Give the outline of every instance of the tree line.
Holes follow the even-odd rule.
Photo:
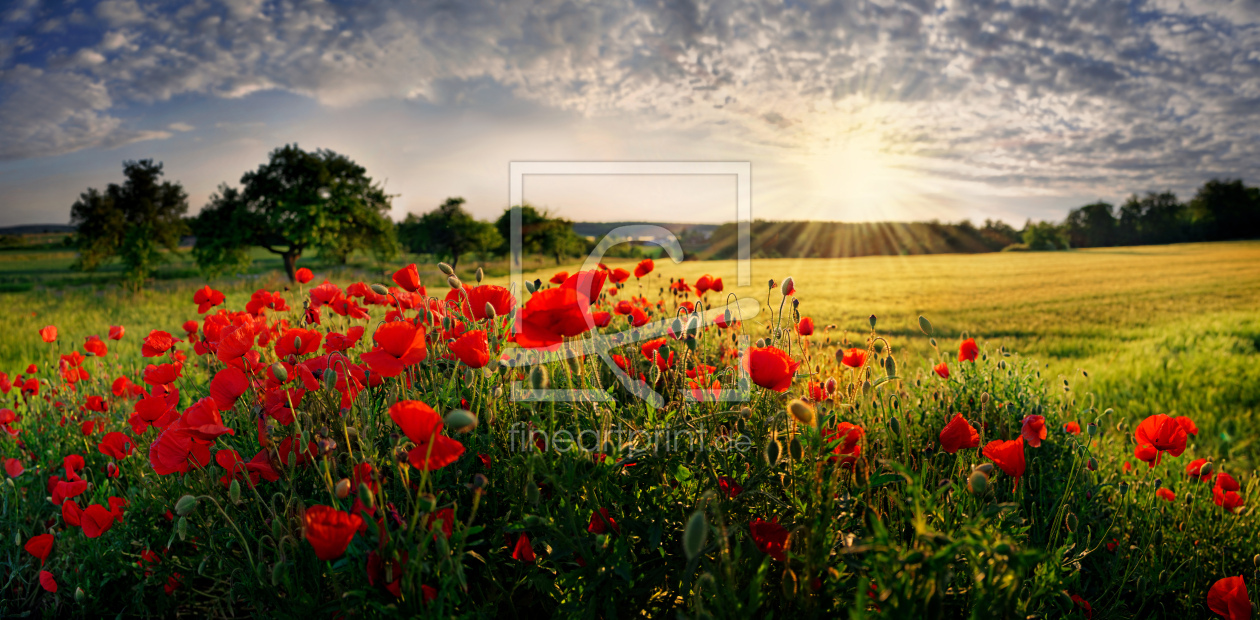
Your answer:
[[[451,198],[425,215],[409,214],[397,225],[389,217],[393,197],[350,158],[329,150],[306,151],[294,144],[271,151],[267,162],[243,174],[237,187],[223,183],[197,216],[188,217],[188,195],[177,181],[163,180],[163,164],[148,160],[123,162],[124,183],[85,190],[71,208],[71,224],[77,228],[72,242],[80,252],[72,268],[91,272],[116,256],[123,262],[125,281],[138,286],[167,258],[162,250],[175,251],[183,235],[195,236],[192,254],[200,270],[209,277],[248,267],[251,248],[262,248],[280,257],[290,281],[295,279],[298,259],[315,251],[326,262],[344,264],[355,251],[365,252],[380,262],[395,259],[401,250],[435,255],[457,266],[460,256],[476,252],[486,256],[507,254],[512,210],[521,211],[523,252],[551,255],[558,262],[587,250],[587,242],[573,232],[572,222],[526,204],[507,209],[495,222],[477,220],[463,208],[464,198]]]

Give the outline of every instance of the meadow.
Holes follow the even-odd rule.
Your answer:
[[[464,359],[454,341],[475,328],[486,334],[489,359],[505,348],[506,322],[448,308],[428,315],[395,288],[378,307],[361,297],[371,321],[344,316],[324,305],[321,325],[303,324],[303,307],[325,277],[345,290],[355,281],[388,285],[400,265],[315,267],[312,282],[293,288],[266,262],[242,277],[204,282],[173,267],[144,292],[123,292],[106,277],[50,278],[66,256],[0,257],[20,291],[0,294],[0,368],[12,378],[37,363],[42,395],[10,394],[19,434],[0,443],[1,456],[24,465],[5,485],[0,535],[15,542],[0,558],[3,612],[54,616],[400,614],[436,617],[749,617],[1211,617],[1221,604],[1243,613],[1236,576],[1255,588],[1259,558],[1253,415],[1260,398],[1260,242],[1233,242],[1042,253],[754,260],[752,287],[737,288],[734,262],[656,262],[655,271],[596,304],[614,316],[604,334],[628,331],[616,303],[629,300],[652,318],[680,318],[660,349],[621,348],[628,369],[669,397],[661,410],[639,403],[596,358],[546,364],[547,372]],[[654,450],[640,442],[608,442],[595,451],[525,450],[519,429],[604,431],[619,425],[748,437],[751,450]],[[694,285],[706,273],[725,279],[725,292],[702,297],[713,308],[729,293],[759,300],[762,313],[731,327],[720,311],[690,325],[678,307],[701,297],[669,290],[678,279]],[[426,335],[428,358],[383,378],[368,352],[389,347],[376,337],[391,308]],[[130,422],[164,382],[144,382],[146,365],[165,362],[184,369],[166,427],[139,431]],[[172,465],[151,448],[161,437],[205,420],[235,431],[195,435],[195,443],[218,449],[213,463],[191,451]],[[518,380],[525,389],[597,387],[620,404],[520,402],[506,396]],[[743,360],[732,344],[741,333],[753,342],[751,402],[713,403],[709,379],[734,389]],[[1183,417],[1198,426],[1144,463],[1137,429]],[[455,285],[476,291],[475,264],[460,265],[459,283],[422,261],[415,276],[439,300]],[[223,356],[218,309],[227,325],[251,324],[265,337],[249,355]],[[61,358],[96,334],[110,353],[79,363],[89,376],[70,391]],[[344,351],[354,369],[302,344],[300,339],[347,333],[356,324],[367,333]],[[201,348],[181,342],[143,358],[140,343],[155,329],[185,339],[189,319]],[[804,364],[781,383],[763,376],[771,347]],[[232,399],[214,398],[214,379],[238,367],[250,377]],[[110,526],[86,526],[65,504],[75,502],[108,510]],[[538,293],[517,292],[516,316],[540,311],[559,284]],[[98,445],[116,431],[135,443],[135,452],[118,459]],[[192,295],[205,284],[225,294],[221,304],[200,315]],[[260,290],[277,292],[288,306],[240,313]],[[118,375],[147,386],[148,397],[111,392]],[[39,561],[27,543],[45,533],[56,542]],[[90,481],[75,501],[63,485],[73,478]],[[793,310],[816,325],[811,335],[798,334]],[[415,400],[441,411],[447,427],[413,404]],[[543,282],[570,265],[530,273]],[[112,325],[126,326],[122,340],[106,339]],[[59,330],[50,344],[38,332],[48,324]],[[481,286],[505,283],[497,268]],[[41,585],[42,569],[60,586]]]

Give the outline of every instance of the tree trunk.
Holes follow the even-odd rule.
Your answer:
[[[458,253],[454,253],[452,258],[451,265],[452,271],[455,271],[458,265],[459,255]]]
[[[300,256],[300,252],[289,251],[282,254],[282,256],[286,273],[291,283],[296,283],[296,261]]]

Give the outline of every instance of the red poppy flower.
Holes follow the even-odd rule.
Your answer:
[[[239,398],[248,388],[248,380],[244,372],[234,367],[228,367],[216,373],[210,384],[210,395],[219,411],[228,411],[232,409]]]
[[[553,275],[548,281],[552,283],[558,285],[563,283],[570,275],[565,271],[560,271]]]
[[[787,561],[785,550],[789,534],[787,529],[779,525],[777,517],[770,521],[766,521],[759,518],[753,519],[749,526],[750,532],[755,545],[760,551],[781,562]]]
[[[803,317],[796,326],[796,332],[801,336],[809,336],[813,334],[815,327],[813,319],[809,317]]]
[[[786,353],[774,346],[760,347],[750,347],[744,359],[744,367],[749,372],[752,382],[761,387],[779,392],[785,392],[791,387],[795,374],[801,363],[794,360]]]
[[[193,294],[193,303],[198,304],[198,313],[203,314],[213,307],[223,304],[225,297],[222,292],[212,289],[207,284]]]
[[[401,597],[401,583],[404,569],[408,561],[408,553],[400,550],[398,559],[390,558],[386,560],[378,551],[374,550],[369,553],[366,568],[369,584],[375,586],[380,584],[396,598]]]
[[[941,432],[939,437],[942,448],[947,453],[954,454],[959,450],[979,447],[980,443],[979,433],[961,414],[955,413],[953,417]]]
[[[631,274],[632,273],[623,268],[616,268],[609,273],[609,278],[613,283],[620,284],[628,280]]]
[[[295,273],[295,280],[300,284],[305,284],[310,282],[313,278],[313,274],[309,268],[298,268]]]
[[[521,331],[516,336],[516,341],[519,346],[527,348],[542,348],[561,343],[564,337],[577,336],[587,331],[594,323],[589,306],[589,299],[574,288],[562,287],[540,291],[532,295],[523,307],[519,317]]]
[[[330,332],[324,340],[324,349],[326,353],[330,353],[344,351],[355,346],[365,332],[364,326],[353,326],[348,329],[346,334],[342,334],[337,332]]]
[[[959,362],[966,361],[974,362],[977,358],[979,354],[979,349],[973,337],[961,342],[958,360]]]
[[[416,265],[412,263],[394,273],[392,278],[395,283],[402,288],[410,292],[416,292],[420,287],[420,280]]]
[[[252,320],[232,326],[223,328],[218,337],[216,358],[227,365],[240,358],[253,347],[255,336]]]
[[[81,518],[81,524],[84,534],[89,538],[97,538],[111,528],[114,523],[115,518],[113,513],[99,504],[92,504],[83,510]]]
[[[713,279],[710,275],[706,274],[697,279],[694,285],[695,291],[697,295],[702,295],[712,288]]]
[[[1063,427],[1064,431],[1070,434],[1075,435],[1079,435],[1081,431],[1081,427],[1077,421],[1067,422]]]
[[[62,516],[63,520],[68,526],[81,527],[82,523],[82,510],[76,502],[72,500],[67,500],[62,503]]]
[[[24,466],[17,458],[7,458],[3,460],[6,473],[10,478],[18,478],[24,471]]]
[[[852,368],[859,368],[863,366],[866,360],[867,354],[865,350],[857,348],[849,348],[844,354],[842,358],[842,364]]]
[[[1197,436],[1198,429],[1193,420],[1186,416],[1179,416],[1174,419],[1185,431],[1189,435],[1193,435]]]
[[[718,478],[718,485],[719,491],[729,499],[733,499],[743,492],[743,487],[736,482],[735,479],[728,476],[722,476]]]
[[[305,537],[312,546],[318,558],[325,561],[334,560],[342,556],[362,523],[362,518],[324,505],[314,505],[307,508],[304,514],[304,529]]]
[[[634,271],[634,275],[636,279],[640,279],[652,272],[654,269],[654,263],[652,259],[644,259],[638,263]]]
[[[527,563],[533,563],[536,557],[527,534],[522,533],[515,545],[512,554],[513,559]]]
[[[710,290],[714,292],[723,292],[724,288],[724,285],[721,277],[715,277],[711,286]]]
[[[86,340],[84,346],[84,350],[91,353],[97,357],[106,357],[108,350],[108,348],[98,335],[93,335]]]
[[[828,442],[840,442],[831,450],[835,456],[830,457],[832,462],[837,462],[842,465],[852,465],[861,456],[861,448],[860,441],[864,434],[864,429],[859,426],[847,422],[843,422],[835,427],[824,432],[824,439]]]
[[[1045,426],[1044,416],[1038,415],[1030,415],[1025,417],[1022,424],[1021,435],[1024,440],[1031,446],[1035,448],[1039,447],[1042,440],[1047,437],[1047,432]]]
[[[446,296],[446,301],[459,307],[464,316],[472,320],[482,320],[488,318],[487,305],[492,308],[496,317],[506,317],[516,306],[516,300],[507,288],[494,285],[480,285],[473,287],[465,287],[461,289],[451,289]]]
[[[620,535],[620,527],[614,519],[609,514],[607,508],[601,508],[596,511],[593,511],[588,524],[588,532],[594,534],[606,534],[610,529],[616,534]]]
[[[645,342],[641,347],[641,353],[663,371],[672,367],[674,363],[674,352],[667,349],[668,354],[664,356],[659,352],[660,348],[666,344],[666,338],[662,337]]]
[[[941,378],[948,379],[950,375],[950,372],[947,363],[941,362],[933,367],[933,369]]]
[[[98,449],[101,453],[111,457],[117,460],[121,460],[131,455],[134,449],[134,443],[131,438],[120,432],[110,432],[103,437],[98,445]]]
[[[42,340],[46,343],[53,343],[57,338],[58,331],[56,326],[49,325],[38,330]]]
[[[1240,484],[1230,475],[1224,472],[1219,472],[1216,477],[1216,481],[1213,490],[1213,500],[1215,504],[1222,507],[1227,511],[1232,512],[1243,505],[1242,499],[1238,492],[1241,490]]]
[[[1238,576],[1220,579],[1211,586],[1207,596],[1207,602],[1209,609],[1229,620],[1247,620],[1251,618],[1252,607],[1243,577]]]
[[[80,479],[74,480],[58,481],[51,493],[52,502],[56,505],[59,505],[67,499],[71,499],[80,495],[86,491],[87,486],[87,482]]]
[[[1185,470],[1188,477],[1204,482],[1209,481],[1212,477],[1210,466],[1205,474],[1202,470],[1203,466],[1208,464],[1208,460],[1204,458],[1192,460],[1187,466]]]
[[[1087,620],[1092,620],[1092,607],[1087,601],[1078,595],[1072,594],[1070,599],[1076,606],[1084,611],[1086,616]]]
[[[122,326],[110,326],[108,336],[109,339],[114,340],[121,340],[125,333],[125,328]]]
[[[688,381],[688,387],[690,391],[690,395],[694,400],[702,402],[713,402],[718,400],[721,396],[721,383],[714,379],[708,387],[702,387],[705,382],[698,383],[695,381]]]
[[[1169,502],[1173,502],[1176,498],[1175,493],[1170,490],[1166,488],[1159,488],[1156,492],[1157,497]]]
[[[424,337],[424,332],[420,330],[410,321],[394,321],[380,326],[372,336],[377,346],[370,351],[361,354],[359,358],[375,372],[385,377],[393,377],[401,374],[404,369],[426,359],[427,353]]]
[[[285,358],[290,355],[303,356],[317,352],[322,336],[319,331],[297,328],[293,328],[285,331],[276,342],[274,350],[278,357]]]
[[[484,367],[490,360],[487,336],[484,330],[474,330],[465,333],[449,345],[450,350],[462,362],[475,370]]]
[[[1159,463],[1162,453],[1167,452],[1174,457],[1179,456],[1184,452],[1187,441],[1187,436],[1185,428],[1175,420],[1164,414],[1158,414],[1148,417],[1139,424],[1134,435],[1137,446],[1134,454],[1137,458],[1146,462],[1152,467]]]
[[[418,469],[431,470],[440,469],[456,461],[464,453],[464,446],[456,440],[439,434],[443,424],[441,417],[429,406],[419,401],[405,400],[397,403],[390,408],[389,413],[390,417],[416,446],[408,453],[408,459],[412,466]]]
[[[39,574],[39,580],[42,588],[51,593],[56,593],[58,590],[58,585],[51,573],[45,570],[41,570]]]
[[[159,435],[150,446],[149,455],[150,464],[158,475],[166,475],[174,473],[187,473],[191,462],[202,468],[210,462],[210,455],[207,443],[196,440],[188,429],[180,428],[168,428]]]
[[[54,542],[54,538],[52,534],[45,533],[31,538],[23,548],[35,557],[40,560],[41,566],[44,565],[46,559],[50,553]]]
[[[1017,488],[1021,477],[1025,472],[1026,465],[1024,451],[1024,442],[1022,437],[1010,441],[994,440],[985,445],[982,454],[993,461],[1006,474],[1013,477]]]

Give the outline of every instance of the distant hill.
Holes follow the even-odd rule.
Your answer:
[[[601,238],[611,231],[621,226],[642,225],[647,225],[663,227],[676,235],[692,235],[697,234],[703,237],[708,237],[712,232],[721,226],[717,224],[672,223],[637,221],[622,221],[620,222],[577,222],[573,223],[573,229],[579,236]]]
[[[70,225],[60,224],[30,224],[28,225],[20,225],[0,228],[0,235],[21,235],[40,234],[63,233],[75,233],[76,227]]]

